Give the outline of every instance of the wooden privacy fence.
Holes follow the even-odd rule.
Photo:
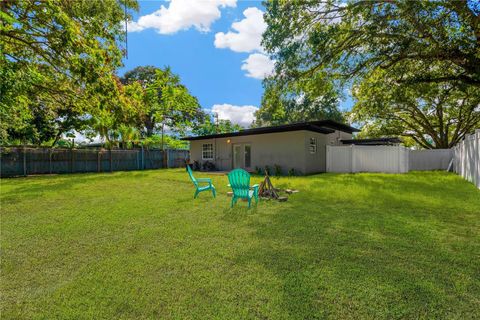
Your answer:
[[[480,189],[480,129],[477,129],[475,133],[471,135],[466,136],[464,140],[456,145],[453,149],[454,153],[454,168],[456,173],[460,175],[465,179],[475,184]]]
[[[38,174],[69,173],[96,172],[105,172],[183,167],[185,163],[185,160],[189,154],[187,150],[165,150],[149,149],[115,150],[72,149],[34,148],[12,147],[0,147],[0,173],[2,177]]]

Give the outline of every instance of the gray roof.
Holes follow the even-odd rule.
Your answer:
[[[214,134],[201,136],[185,137],[180,140],[198,140],[229,137],[253,135],[282,132],[304,130],[327,134],[332,133],[336,130],[342,131],[350,133],[359,131],[358,129],[345,124],[330,120],[320,120],[316,121],[312,121],[295,123],[283,125],[275,126],[263,127],[241,130],[237,132]]]

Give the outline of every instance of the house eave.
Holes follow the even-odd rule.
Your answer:
[[[359,130],[350,126],[330,120],[323,120],[321,121],[316,121],[296,123],[277,126],[264,127],[241,130],[241,131],[229,133],[216,134],[200,136],[185,137],[180,139],[183,140],[190,141],[223,138],[241,136],[265,134],[282,132],[286,132],[303,130],[326,134],[334,133],[337,130],[351,133]]]

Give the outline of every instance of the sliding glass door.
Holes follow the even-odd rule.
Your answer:
[[[251,166],[251,145],[249,144],[233,144],[233,168],[240,168],[249,169]]]

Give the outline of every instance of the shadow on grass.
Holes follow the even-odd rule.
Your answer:
[[[52,175],[34,176],[14,178],[2,179],[2,189],[1,193],[2,201],[9,202],[16,201],[20,198],[36,198],[41,197],[43,193],[56,192],[68,192],[74,189],[86,186],[97,185],[100,189],[104,186],[107,193],[109,184],[125,183],[125,179],[130,183],[137,179],[156,178],[155,173],[161,174],[163,169],[156,170],[132,171],[118,171],[110,173],[81,173]],[[164,174],[159,180],[159,182],[174,181],[175,183],[192,184],[184,174],[183,170],[172,170],[171,172],[175,178],[165,178]]]
[[[462,206],[462,196],[473,199],[477,190],[470,190],[463,182],[445,187],[442,183],[456,178],[442,175],[432,180],[432,175],[415,174],[415,179],[407,176],[362,175],[320,176],[298,194],[292,197],[288,205],[278,207],[274,213],[249,223],[261,244],[237,256],[235,262],[242,265],[258,264],[273,273],[282,283],[283,296],[282,307],[289,318],[309,319],[326,317],[339,318],[361,318],[478,317],[478,297],[480,289],[477,279],[478,270],[471,254],[480,248],[474,240],[477,223],[473,214],[476,206],[465,205],[462,210],[447,212],[453,206]],[[434,214],[435,224],[425,220],[425,215]],[[463,237],[449,238],[449,234],[463,234]],[[335,200],[337,187],[344,187],[338,192],[339,200]],[[458,224],[457,218],[462,219],[462,224]],[[329,188],[324,187],[326,182],[330,183]]]

